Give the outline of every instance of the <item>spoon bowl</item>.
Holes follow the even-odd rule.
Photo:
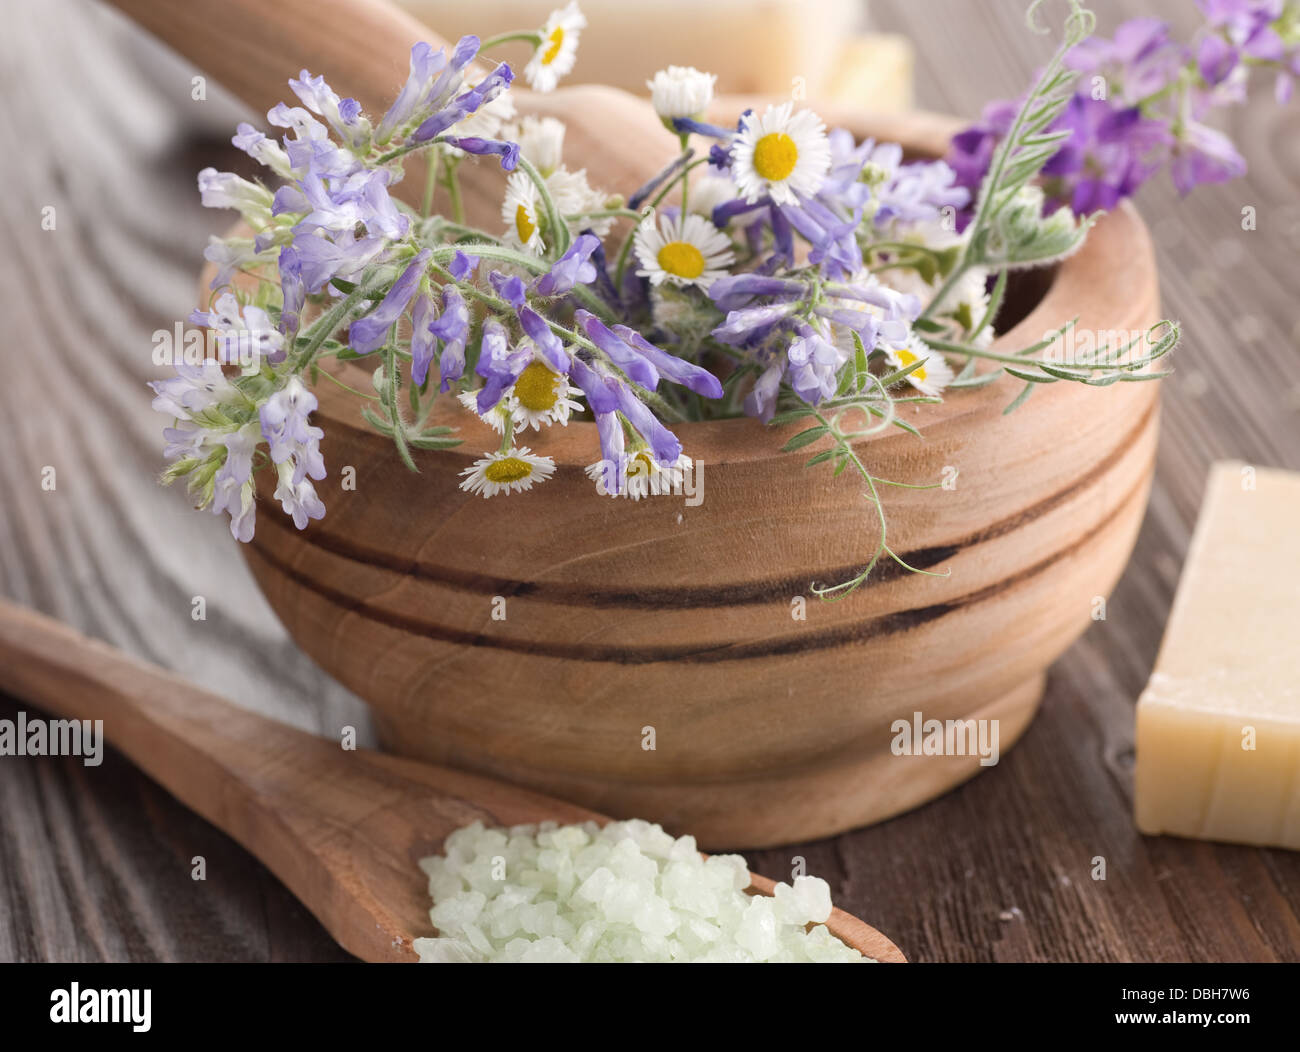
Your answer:
[[[161,669],[131,657],[47,617],[0,600],[0,667],[6,670],[0,689],[63,719],[102,720],[106,739],[187,806],[234,838],[269,867],[346,950],[367,961],[414,961],[413,939],[436,934],[429,920],[430,899],[417,860],[438,853],[450,832],[478,820],[491,827],[554,821],[564,824],[611,819],[594,811],[488,778],[360,749],[349,749],[242,709]],[[876,961],[904,962],[903,953],[883,934],[837,908],[826,925],[840,939]],[[773,894],[774,882],[752,873],[751,893]]]

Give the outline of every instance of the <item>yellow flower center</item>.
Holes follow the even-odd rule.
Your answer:
[[[488,481],[498,484],[507,484],[520,481],[529,477],[533,472],[533,466],[528,462],[512,455],[491,462],[484,468],[484,476]]]
[[[647,452],[641,451],[631,457],[628,465],[627,474],[629,478],[650,478],[654,470],[654,463]]]
[[[791,137],[783,132],[774,132],[765,135],[756,142],[752,162],[758,175],[767,181],[783,181],[792,173],[798,160],[798,149]]]
[[[549,65],[556,59],[563,45],[565,34],[563,26],[557,26],[545,40],[546,47],[542,54],[541,59],[543,65]]]
[[[911,365],[918,360],[918,356],[913,352],[907,349],[902,349],[897,351],[897,356],[901,367],[905,368]],[[922,382],[926,380],[926,367],[923,365],[908,375]]]
[[[685,241],[672,241],[665,244],[658,252],[657,259],[663,270],[672,275],[683,278],[692,279],[699,277],[705,269],[705,260],[700,250],[694,245]]]
[[[519,204],[516,209],[515,222],[518,237],[523,244],[527,244],[536,232],[536,227],[531,218],[527,208],[524,204]]]
[[[523,408],[536,412],[544,412],[554,409],[559,399],[558,382],[559,376],[541,362],[533,361],[526,366],[514,385],[514,394]]]

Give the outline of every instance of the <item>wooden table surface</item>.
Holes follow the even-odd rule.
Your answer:
[[[914,813],[827,841],[748,854],[753,869],[781,878],[797,855],[830,883],[837,903],[887,932],[914,961],[1300,960],[1300,855],[1137,835],[1131,821],[1134,701],[1149,676],[1210,462],[1223,456],[1300,470],[1300,310],[1297,306],[1297,256],[1300,252],[1300,105],[1279,109],[1266,90],[1227,125],[1251,164],[1248,178],[1179,200],[1163,178],[1138,198],[1157,239],[1167,314],[1183,321],[1186,337],[1164,389],[1164,426],[1151,505],[1132,563],[1099,622],[1053,668],[1040,715],[1025,737],[994,769]],[[189,511],[181,494],[158,489],[159,421],[148,408],[151,334],[189,312],[200,250],[229,217],[199,209],[192,175],[206,163],[223,164],[238,111],[210,85],[206,101],[191,98],[193,69],[138,38],[120,18],[84,0],[25,4],[0,37],[0,180],[0,336],[6,379],[0,391],[0,591],[266,713],[332,736],[346,723],[368,734],[364,707],[315,668],[287,638],[254,586],[221,520]],[[340,960],[348,957],[258,862],[111,752],[99,769],[74,759],[0,758],[0,960]],[[875,24],[915,40],[920,105],[972,117],[983,99],[1017,94],[1047,46],[1023,29],[1021,0],[873,0]],[[1185,0],[1095,0],[1103,28],[1135,14],[1159,13],[1187,33],[1196,15]],[[206,598],[207,620],[191,621],[191,599]],[[1243,206],[1257,209],[1257,230],[1242,231]],[[205,857],[207,880],[191,880],[191,859]],[[0,697],[0,718],[13,719],[21,705]],[[44,467],[56,468],[56,489],[41,489]],[[41,228],[44,208],[54,206],[55,230]]]

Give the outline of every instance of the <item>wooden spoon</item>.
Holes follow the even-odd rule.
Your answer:
[[[611,819],[580,807],[490,779],[359,749],[352,750],[241,709],[169,672],[136,659],[29,609],[0,600],[0,688],[64,719],[102,720],[105,738],[188,807],[225,831],[269,867],[347,951],[370,961],[414,961],[413,938],[432,935],[426,879],[416,865],[419,859],[438,852],[447,834],[478,819],[493,827],[553,820],[563,823]],[[836,908],[827,925],[838,938],[878,961],[905,962],[903,954],[886,936]],[[751,874],[756,892],[772,895],[773,881]]]

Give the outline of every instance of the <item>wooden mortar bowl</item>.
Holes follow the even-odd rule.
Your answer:
[[[754,847],[808,840],[877,822],[926,802],[983,769],[976,755],[894,755],[892,723],[914,719],[997,719],[1002,752],[1020,737],[1037,709],[1048,667],[1090,624],[1096,599],[1110,594],[1129,557],[1146,506],[1157,440],[1159,384],[1043,385],[1014,414],[1002,415],[1020,382],[1006,379],[907,412],[923,439],[894,430],[862,442],[859,452],[877,477],[928,484],[957,469],[955,489],[885,489],[890,542],[911,563],[948,576],[913,576],[885,563],[866,587],[839,603],[823,603],[807,589],[853,575],[875,548],[877,524],[859,481],[778,451],[785,437],[747,419],[675,425],[687,453],[703,464],[704,502],[692,508],[680,496],[631,501],[598,496],[583,469],[600,457],[593,423],[529,432],[521,441],[557,461],[555,477],[530,492],[485,500],[459,490],[460,473],[497,439],[455,405],[442,405],[434,418],[462,426],[463,447],[415,454],[419,476],[402,466],[390,442],[362,423],[355,398],[329,382],[316,385],[329,479],[317,485],[329,514],[299,533],[272,500],[273,473],[259,473],[259,495],[265,507],[246,558],[274,610],[308,655],[372,706],[382,742],[393,751],[521,783],[612,815],[652,819],[709,847]],[[1157,276],[1148,234],[1136,211],[1127,205],[1099,222],[1080,251],[1061,265],[1035,306],[996,346],[1016,350],[1077,316],[1079,331],[1145,330],[1159,319]],[[886,133],[918,153],[934,151],[933,122],[911,138],[895,118]],[[354,387],[368,384],[364,369],[347,362],[338,374]],[[339,487],[346,466],[355,468],[355,491]]]

